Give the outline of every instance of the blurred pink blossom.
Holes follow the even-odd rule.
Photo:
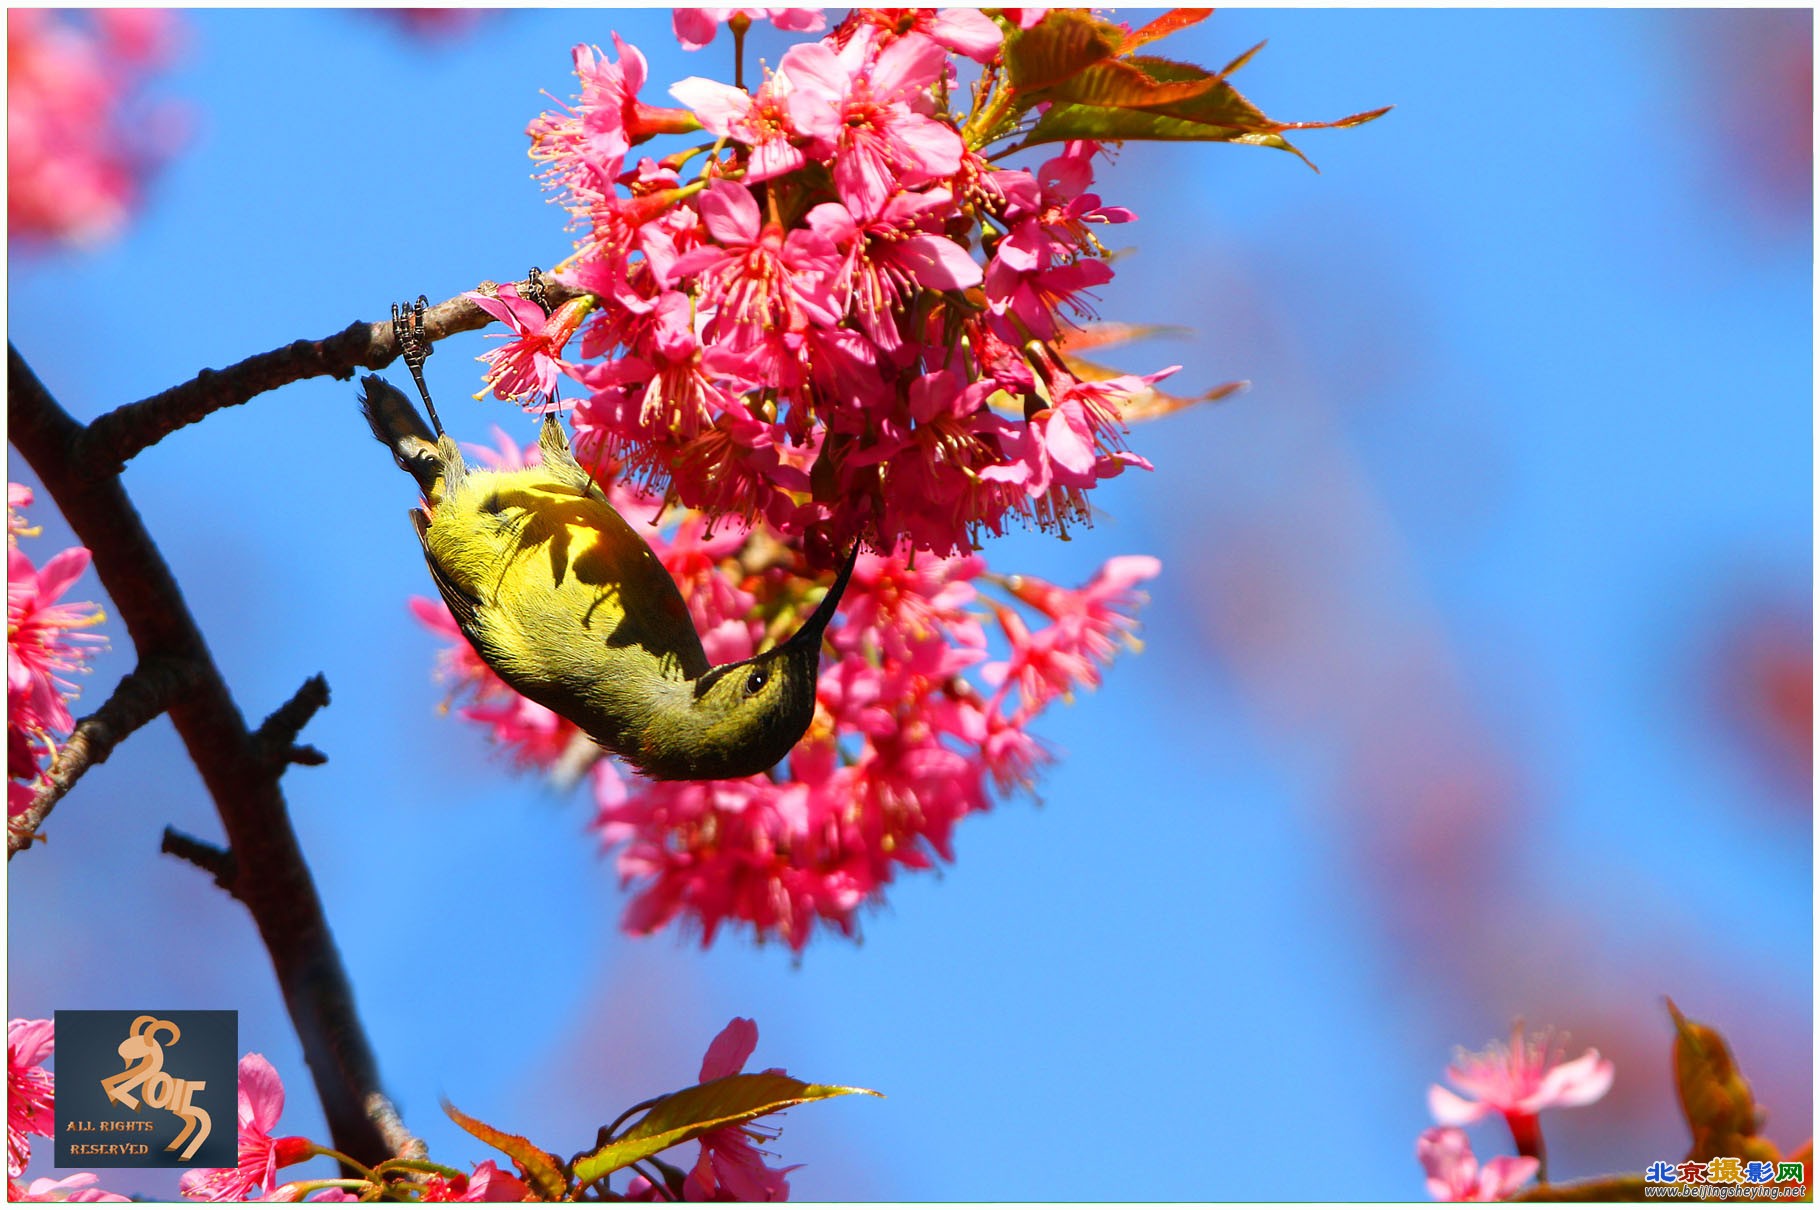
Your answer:
[[[142,203],[146,185],[154,169],[173,152],[181,139],[181,113],[170,105],[146,106],[139,98],[145,84],[167,63],[180,26],[175,12],[151,9],[98,9],[86,13],[14,8],[8,10],[8,234],[27,243],[91,244],[116,235]]]
[[[29,1135],[51,1137],[55,1128],[54,1105],[54,1076],[41,1065],[51,1055],[54,1043],[54,1022],[46,1019],[14,1019],[9,1021],[8,1042],[7,1118],[8,1122],[8,1174],[14,1178],[21,1176],[30,1158]]]
[[[1431,1197],[1438,1201],[1498,1201],[1506,1199],[1536,1175],[1540,1162],[1532,1157],[1499,1156],[1480,1166],[1463,1131],[1455,1127],[1435,1127],[1422,1132],[1415,1151],[1426,1173],[1426,1183]]]
[[[1448,1080],[1469,1095],[1463,1097],[1438,1084],[1430,1086],[1429,1106],[1436,1121],[1444,1125],[1465,1125],[1495,1111],[1514,1123],[1547,1108],[1584,1106],[1602,1098],[1614,1082],[1614,1065],[1591,1048],[1576,1060],[1563,1062],[1564,1051],[1552,1045],[1552,1035],[1526,1039],[1519,1022],[1513,1029],[1509,1046],[1493,1041],[1484,1052],[1473,1054],[1462,1051],[1445,1072]]]
[[[682,48],[693,51],[703,48],[713,40],[720,26],[737,16],[749,21],[770,20],[778,30],[797,32],[818,32],[825,27],[825,17],[821,8],[705,8],[676,8],[673,14],[673,30]]]
[[[60,1179],[40,1178],[33,1181],[29,1186],[22,1188],[15,1182],[9,1182],[8,1199],[18,1201],[87,1203],[110,1202],[129,1202],[134,1199],[94,1187],[100,1179],[95,1173],[79,1172]]]

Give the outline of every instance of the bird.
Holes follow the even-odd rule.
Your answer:
[[[813,717],[822,640],[856,566],[859,542],[814,610],[788,640],[745,660],[711,667],[682,596],[652,548],[612,506],[590,473],[577,462],[556,413],[546,413],[539,436],[540,465],[504,471],[469,466],[439,421],[420,370],[430,347],[422,329],[423,298],[412,308],[394,308],[394,332],[435,428],[428,427],[409,398],[379,375],[363,376],[360,406],[370,429],[420,488],[424,504],[409,513],[434,582],[459,627],[481,659],[517,692],[557,713],[646,776],[656,780],[714,780],[749,776],[771,770],[801,739]]]

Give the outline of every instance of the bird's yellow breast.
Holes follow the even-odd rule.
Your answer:
[[[605,680],[693,679],[709,667],[684,602],[662,562],[632,527],[593,489],[585,492],[553,478],[538,467],[508,473],[469,469],[453,494],[435,503],[424,538],[425,551],[441,577],[475,604],[468,637],[500,657],[497,666],[508,681],[563,686],[584,695]]]

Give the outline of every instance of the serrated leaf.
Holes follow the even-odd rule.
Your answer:
[[[1250,132],[1239,127],[1214,127],[1202,122],[1183,119],[1140,108],[1117,108],[1058,102],[1045,112],[1018,145],[1018,149],[1085,138],[1105,142],[1127,140],[1238,142]]]
[[[1231,61],[1216,74],[1220,77],[1225,78],[1234,74],[1244,66],[1258,53],[1266,46],[1267,39],[1258,43]]]
[[[1715,1028],[1686,1019],[1671,999],[1666,1004],[1675,1024],[1674,1067],[1678,1096],[1693,1138],[1687,1159],[1704,1162],[1724,1155],[1745,1160],[1773,1160],[1779,1157],[1776,1147],[1758,1134],[1763,1119],[1749,1086],[1738,1071],[1726,1043]]]
[[[721,1127],[742,1123],[799,1104],[849,1094],[882,1095],[870,1089],[808,1084],[780,1073],[741,1073],[691,1087],[660,1099],[632,1128],[606,1145],[576,1157],[572,1168],[579,1185],[585,1186],[632,1163]]]
[[[1085,68],[1067,81],[1048,91],[1048,97],[1057,102],[1112,108],[1150,109],[1186,103],[1215,87],[1220,82],[1209,73],[1175,80],[1158,80],[1134,60],[1107,60]]]
[[[1361,112],[1330,122],[1282,122],[1269,118],[1225,79],[1259,49],[1255,47],[1216,75],[1199,66],[1151,56],[1136,56],[1092,65],[1076,78],[1048,90],[1054,104],[1039,118],[1020,147],[1083,138],[1110,141],[1126,139],[1230,142],[1273,147],[1307,158],[1281,135],[1281,131],[1352,127],[1382,116],[1390,107]]]
[[[1115,56],[1124,37],[1120,29],[1095,18],[1084,9],[1052,9],[1042,22],[1027,30],[1017,30],[1005,39],[1002,53],[1008,82],[1028,105],[1041,98],[1035,95],[1066,81],[1092,64]]]
[[[568,1195],[569,1185],[561,1160],[537,1147],[521,1136],[510,1134],[464,1114],[446,1100],[441,1103],[445,1113],[462,1129],[510,1157],[517,1166],[523,1179],[543,1201],[562,1200]]]

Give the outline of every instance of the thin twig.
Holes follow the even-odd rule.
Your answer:
[[[210,874],[217,885],[232,894],[239,874],[237,864],[231,852],[189,835],[167,825],[163,834],[160,851],[184,860]]]
[[[61,743],[36,797],[22,814],[9,820],[8,859],[30,846],[54,806],[92,766],[105,762],[118,743],[165,711],[173,700],[194,686],[200,670],[192,663],[152,657],[126,675],[101,707],[77,723],[69,737]]]
[[[169,703],[167,712],[215,803],[233,861],[231,893],[247,907],[270,955],[337,1149],[370,1165],[409,1148],[414,1141],[393,1112],[374,1112],[375,1101],[383,1103],[376,1062],[356,1011],[351,986],[329,930],[318,893],[288,818],[277,769],[262,757],[176,583],[116,475],[97,474],[87,460],[85,430],[60,406],[9,342],[8,379],[10,440],[34,470],[80,541],[92,551],[93,565],[143,661],[156,658],[194,665],[197,680],[190,691]]]
[[[118,473],[126,462],[175,431],[224,408],[240,405],[263,393],[296,381],[325,375],[347,380],[359,369],[380,370],[398,357],[399,351],[389,320],[370,323],[357,321],[340,332],[319,340],[302,340],[247,358],[222,370],[204,369],[190,380],[145,399],[113,409],[91,422],[71,453],[71,460],[84,476],[95,477]],[[423,334],[432,342],[460,332],[479,330],[494,320],[470,299],[458,296],[426,309]],[[552,308],[581,293],[546,275],[543,280]]]
[[[277,771],[291,763],[317,765],[325,762],[326,758],[314,748],[295,744],[298,734],[316,712],[329,704],[329,689],[326,679],[319,673],[309,678],[291,698],[268,717],[253,735],[252,739],[260,757]]]

